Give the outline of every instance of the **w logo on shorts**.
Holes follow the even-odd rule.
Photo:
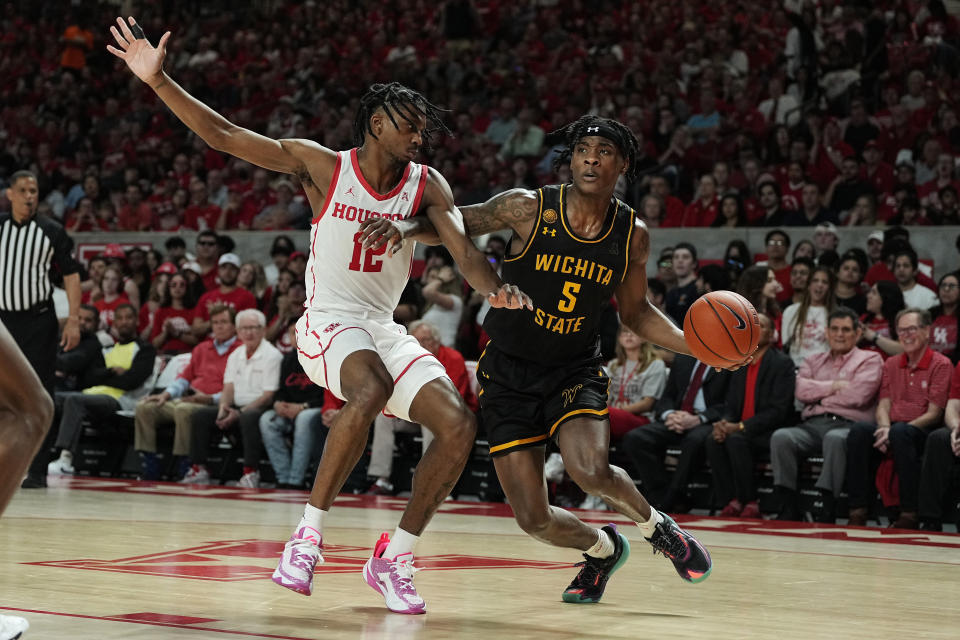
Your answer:
[[[327,326],[323,331],[325,333],[329,333],[336,329],[338,327],[342,324],[338,322],[334,322]]]
[[[578,384],[573,387],[562,390],[563,406],[565,407],[574,401],[577,393],[583,386],[582,384]]]

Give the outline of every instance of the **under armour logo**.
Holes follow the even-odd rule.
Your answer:
[[[594,126],[592,127],[587,127],[586,132],[588,133],[595,132],[599,133],[599,126]]]
[[[556,229],[551,229],[546,226],[542,228],[542,234],[544,235],[548,235],[552,237],[555,237],[556,233]]]
[[[407,192],[403,192],[401,196],[401,200],[405,201],[409,201]]]
[[[349,189],[344,192],[344,195],[347,195],[356,196],[356,195],[353,190],[352,185]]]

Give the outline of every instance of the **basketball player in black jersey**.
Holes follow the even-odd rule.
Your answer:
[[[631,131],[617,121],[586,115],[560,131],[565,146],[554,166],[570,161],[573,185],[550,185],[537,190],[514,189],[495,196],[485,203],[460,208],[469,233],[474,236],[504,229],[512,230],[510,249],[503,263],[503,277],[532,295],[534,311],[511,312],[511,317],[491,309],[483,324],[491,339],[478,365],[483,417],[497,474],[520,527],[530,535],[550,544],[584,550],[582,569],[563,594],[564,601],[579,603],[598,602],[609,576],[623,564],[629,554],[628,540],[611,525],[593,529],[568,511],[549,504],[544,474],[544,447],[550,438],[557,443],[569,475],[587,493],[598,496],[637,524],[654,549],[670,558],[682,579],[696,583],[708,577],[712,567],[709,553],[667,515],[652,509],[624,470],[609,464],[608,380],[602,369],[598,328],[599,312],[615,295],[623,324],[648,341],[679,353],[690,354],[681,331],[646,299],[649,232],[631,208],[612,196],[619,176],[631,176],[639,146]],[[395,225],[373,222],[366,228],[372,247],[397,235],[435,243],[428,221],[416,220]]]

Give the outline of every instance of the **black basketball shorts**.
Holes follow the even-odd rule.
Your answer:
[[[506,354],[490,342],[479,360],[477,369],[482,417],[492,457],[502,455],[519,449],[543,445],[556,434],[559,427],[571,418],[586,417],[605,419],[609,413],[607,396],[609,379],[603,371],[601,357],[593,356],[560,365],[545,365]]]

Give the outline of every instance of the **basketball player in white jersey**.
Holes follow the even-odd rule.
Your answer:
[[[312,206],[311,253],[307,269],[308,307],[296,330],[301,363],[312,380],[346,401],[328,435],[311,496],[301,520],[287,544],[272,580],[294,591],[310,596],[315,565],[321,561],[323,523],[328,510],[365,449],[370,424],[380,411],[426,426],[436,437],[416,468],[410,501],[392,538],[382,535],[364,569],[365,581],[383,595],[389,610],[407,614],[425,613],[425,605],[413,586],[413,550],[422,530],[459,477],[475,438],[476,421],[438,361],[391,319],[409,274],[415,243],[397,243],[371,250],[363,245],[359,225],[365,218],[382,217],[397,221],[424,211],[473,287],[487,294],[493,307],[532,308],[530,300],[515,287],[503,284],[482,252],[467,238],[449,186],[438,171],[412,163],[427,135],[427,125],[443,128],[438,109],[419,94],[399,84],[374,85],[363,98],[353,127],[358,148],[338,153],[306,139],[273,140],[234,125],[189,95],[166,75],[162,67],[169,31],[152,47],[132,17],[110,28],[119,47],[108,46],[186,125],[212,147],[265,168],[298,176]]]
[[[53,403],[37,375],[4,325],[0,323],[0,414],[0,516],[23,479],[30,462],[39,449],[53,418]],[[23,617],[0,615],[0,640],[12,640],[20,637],[30,626]]]

